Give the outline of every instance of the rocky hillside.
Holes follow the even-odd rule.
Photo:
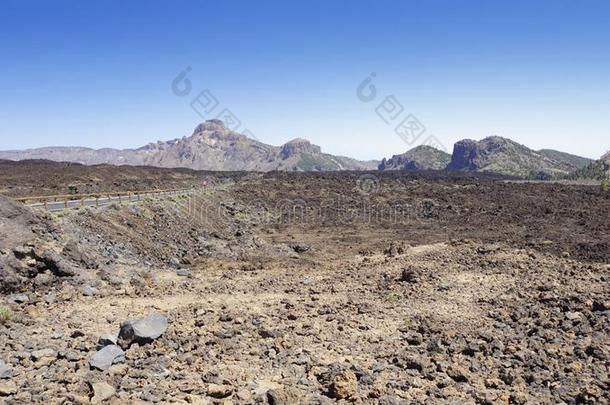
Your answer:
[[[551,159],[571,165],[571,166],[579,168],[584,168],[594,161],[591,159],[575,155],[559,151],[550,149],[542,149],[537,152],[542,155]]]
[[[304,139],[295,139],[279,147],[262,143],[226,128],[221,120],[209,120],[197,126],[191,136],[164,142],[151,143],[138,149],[94,149],[79,147],[50,147],[17,151],[0,151],[0,159],[16,160],[35,159],[45,159],[55,161],[74,162],[87,165],[102,164],[125,165],[143,165],[159,167],[180,167],[198,170],[240,170],[263,171],[281,170],[292,171],[349,170],[367,170],[376,168],[378,162],[363,162],[348,158],[322,153],[320,147]]]
[[[410,171],[425,170],[444,170],[451,160],[451,155],[427,145],[420,145],[402,154],[393,156],[387,160],[384,158],[378,167],[379,171],[392,170],[406,170]]]
[[[467,139],[457,142],[454,146],[453,154],[448,169],[455,170],[478,171],[485,171],[521,177],[544,179],[566,174],[582,167],[587,159],[551,150],[535,151],[509,139],[496,136],[491,136],[478,141]]]
[[[573,180],[594,180],[599,181],[610,178],[610,150],[598,160],[592,161],[587,165],[564,176],[562,178]]]

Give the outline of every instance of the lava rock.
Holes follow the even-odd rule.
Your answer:
[[[63,259],[58,253],[47,251],[42,254],[39,258],[47,267],[52,273],[58,276],[73,276],[76,274],[76,270],[74,266],[70,265],[70,263]]]
[[[303,253],[308,251],[312,248],[308,245],[304,244],[292,244],[291,243],[290,248],[297,253]]]
[[[416,283],[419,281],[420,277],[419,272],[418,272],[414,269],[410,267],[407,267],[402,269],[400,281],[411,283]]]

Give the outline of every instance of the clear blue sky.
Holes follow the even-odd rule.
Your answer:
[[[304,137],[322,146],[324,151],[366,159],[380,158],[410,149],[375,112],[375,107],[386,95],[393,95],[404,107],[404,113],[414,114],[449,150],[456,139],[484,137],[493,134],[509,137],[534,148],[550,147],[598,158],[610,145],[610,2],[605,0],[493,1],[443,0],[407,1],[53,1],[3,0],[0,4],[0,150],[55,145],[79,145],[95,147],[137,147],[147,143],[189,135],[200,119],[189,103],[201,90],[208,89],[220,100],[219,108],[229,108],[260,141],[278,145],[294,137]],[[367,104],[356,98],[356,87],[372,72],[377,73],[373,82],[380,96]],[[181,98],[172,92],[172,80],[189,65],[192,93]]]

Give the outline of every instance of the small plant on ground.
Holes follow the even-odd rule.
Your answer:
[[[603,179],[600,186],[602,191],[604,192],[608,192],[609,188],[609,182],[607,178],[605,179]]]
[[[12,311],[8,308],[4,306],[0,305],[0,324],[3,324],[10,320],[14,319],[14,315]]]

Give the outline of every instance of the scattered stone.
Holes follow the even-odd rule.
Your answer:
[[[43,349],[34,351],[31,353],[32,360],[37,361],[43,358],[49,358],[53,359],[57,358],[57,353],[58,352],[52,349],[48,348],[47,349]]]
[[[403,268],[401,274],[401,281],[411,283],[417,283],[419,280],[420,276],[418,272],[413,268],[411,267],[406,267],[408,268]]]
[[[42,254],[39,259],[42,261],[53,274],[64,277],[67,276],[74,276],[76,273],[76,268],[70,264],[70,263],[63,259],[61,257],[58,253],[47,251]]]
[[[468,371],[464,368],[458,365],[454,364],[453,364],[448,367],[448,368],[446,372],[448,376],[452,379],[457,382],[467,382],[469,379],[468,375]]]
[[[295,252],[300,254],[306,252],[310,250],[312,248],[308,245],[299,243],[297,244],[293,244],[289,245],[291,249]]]
[[[121,363],[125,361],[125,354],[123,350],[117,345],[108,345],[103,348],[94,354],[90,360],[89,363],[91,367],[102,371],[106,370],[116,363]]]
[[[109,369],[110,374],[114,375],[123,376],[127,374],[128,368],[129,368],[127,364],[113,364]]]
[[[339,399],[346,399],[352,397],[357,393],[358,383],[356,376],[351,370],[343,370],[335,375],[330,384],[329,389],[329,394],[332,398]]]
[[[88,285],[82,288],[82,294],[85,296],[93,296],[98,294],[98,290],[95,287],[89,286]]]
[[[85,250],[81,249],[77,242],[73,241],[69,241],[64,247],[62,251],[62,255],[67,258],[83,265],[89,269],[98,269],[98,263],[95,258],[95,257]]]
[[[189,270],[182,268],[175,271],[178,276],[186,277],[190,277],[191,276],[191,272]]]
[[[81,360],[82,356],[78,352],[71,350],[67,352],[66,352],[64,356],[66,360],[70,361],[71,362],[76,362]]]
[[[1,358],[0,361],[0,379],[6,379],[12,377],[13,373],[13,372],[9,365],[7,365]]]
[[[217,384],[209,384],[207,391],[208,396],[219,399],[229,397],[233,392],[233,386],[225,384],[221,385]]]
[[[56,302],[57,298],[55,293],[49,293],[45,295],[44,300],[47,304],[53,304]]]
[[[8,382],[0,382],[0,396],[5,396],[12,395],[16,393],[17,393],[17,386],[15,382],[10,381]]]
[[[118,341],[118,333],[114,333],[116,334],[107,334],[100,337],[99,338],[97,344],[97,350],[101,350],[104,347],[111,345],[117,345]]]
[[[263,328],[259,330],[259,335],[264,338],[273,338],[280,337],[281,335],[280,331]]]
[[[31,302],[28,295],[24,293],[19,293],[21,294],[12,294],[6,297],[7,302],[10,303],[16,303],[18,304],[27,303]]]
[[[144,344],[149,343],[161,336],[166,330],[168,326],[168,321],[166,316],[159,314],[153,314],[145,318],[125,321],[121,326],[119,334],[119,340],[122,345],[128,346],[133,343]]]
[[[33,251],[32,247],[28,246],[20,246],[13,248],[13,253],[16,258],[22,260],[28,257],[28,256],[32,256],[33,252]]]
[[[112,397],[117,393],[114,387],[105,382],[96,382],[91,384],[92,389],[94,394],[91,399],[91,403],[94,404],[102,403],[104,401]]]

